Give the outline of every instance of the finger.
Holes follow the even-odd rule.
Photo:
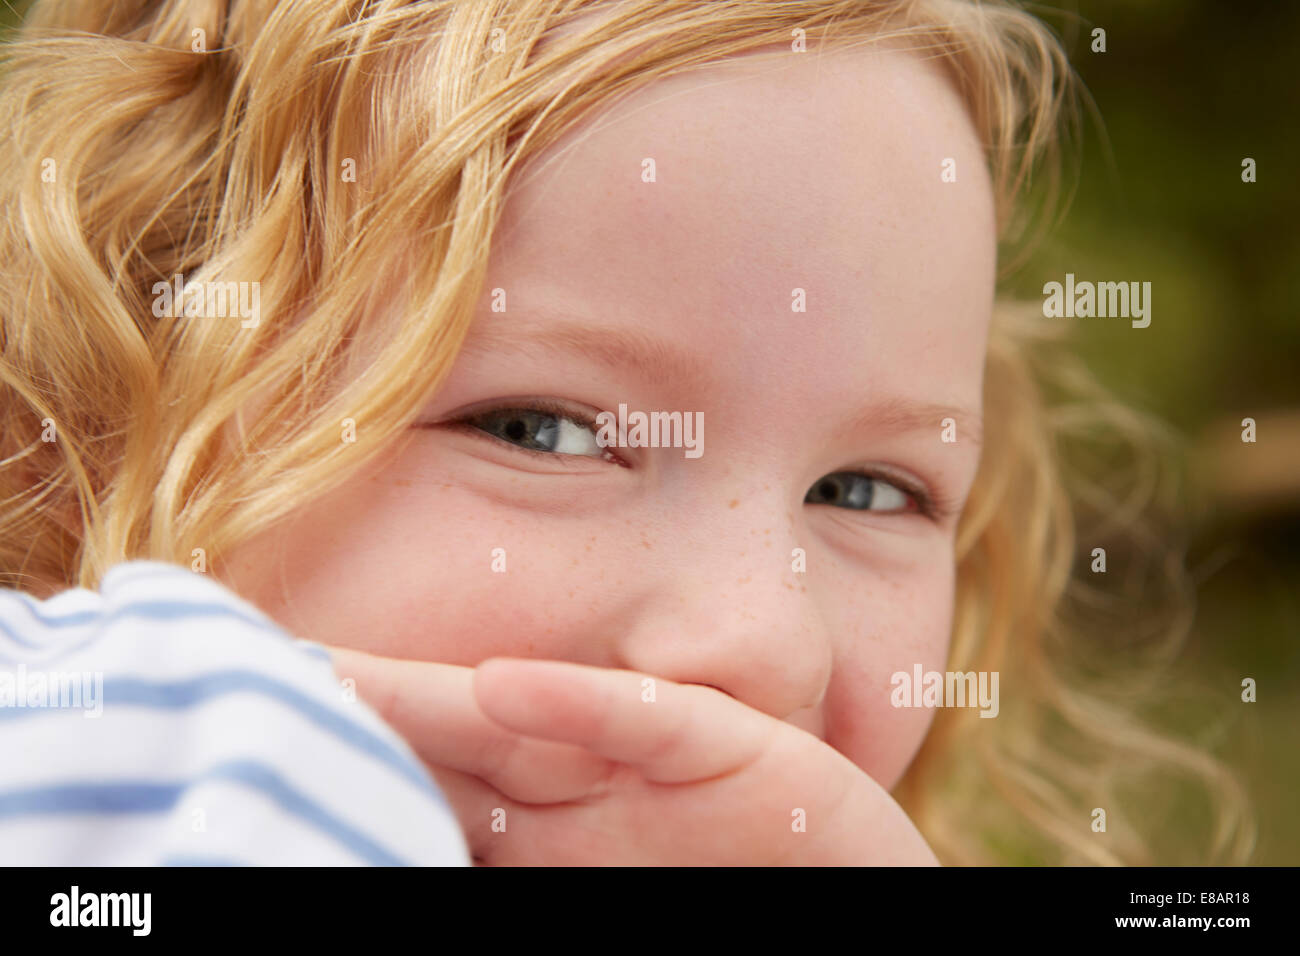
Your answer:
[[[582,798],[609,774],[609,762],[580,748],[547,740],[531,739],[492,721],[483,713],[473,694],[473,669],[464,666],[387,658],[343,648],[328,648],[340,679],[352,678],[360,695],[408,742],[424,762],[479,777],[504,794],[524,803],[553,803]]]
[[[781,723],[710,687],[676,683],[631,671],[592,667],[564,662],[496,657],[480,664],[474,671],[473,687],[482,712],[516,733],[577,745],[608,759],[636,767],[648,780],[673,783],[704,779],[738,770],[754,762],[770,744]]]
[[[437,783],[451,806],[469,847],[472,862],[476,865],[493,865],[502,861],[508,837],[519,830],[521,826],[519,805],[480,778],[444,767],[429,767]]]

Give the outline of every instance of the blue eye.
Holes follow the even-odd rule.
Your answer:
[[[855,510],[866,511],[899,512],[920,510],[907,492],[879,478],[855,472],[837,472],[826,475],[813,484],[804,498],[805,503],[830,505]]]
[[[599,443],[592,426],[544,409],[520,407],[516,408],[498,408],[466,417],[460,423],[526,450],[556,454],[592,457],[605,457],[606,453]]]

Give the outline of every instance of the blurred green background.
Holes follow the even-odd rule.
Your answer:
[[[1300,865],[1300,410],[1300,149],[1300,3],[1205,0],[1081,0],[1029,6],[1058,32],[1095,105],[1095,115],[1085,116],[1077,190],[1060,227],[1004,285],[1027,298],[1042,300],[1042,284],[1073,272],[1078,280],[1152,282],[1152,325],[1134,330],[1125,319],[1077,319],[1080,346],[1100,378],[1123,397],[1171,422],[1189,442],[1188,476],[1198,498],[1188,563],[1199,585],[1195,630],[1176,670],[1207,692],[1181,714],[1184,729],[1241,771],[1256,807],[1259,827],[1255,864]],[[1241,703],[1241,679],[1257,680],[1258,703]],[[1241,419],[1257,420],[1257,444],[1241,442]],[[1242,182],[1242,160],[1256,160],[1256,183]],[[1092,30],[1106,30],[1106,52],[1092,52]]]
[[[1300,167],[1297,133],[1300,101],[1300,3],[1208,0],[1083,0],[1029,6],[1059,32],[1097,110],[1085,119],[1077,192],[1061,225],[1004,287],[1029,299],[1041,299],[1043,283],[1073,272],[1079,280],[1152,282],[1152,325],[1138,331],[1122,320],[1079,320],[1080,346],[1101,378],[1121,396],[1174,424],[1190,443],[1191,476],[1204,503],[1193,525],[1189,564],[1200,585],[1195,631],[1177,669],[1207,692],[1182,714],[1183,730],[1238,768],[1258,809],[1259,831],[1254,863],[1300,865],[1300,536]],[[1258,703],[1240,702],[1240,679],[1250,676],[1258,682]],[[1257,444],[1240,442],[1241,418],[1258,422]],[[0,36],[16,21],[15,6],[0,7]],[[1257,161],[1256,183],[1242,183],[1242,159]],[[1106,52],[1092,52],[1092,29],[1106,29]]]

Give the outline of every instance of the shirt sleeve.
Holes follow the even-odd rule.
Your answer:
[[[260,611],[205,575],[171,564],[137,560],[110,569],[97,592],[78,587],[41,602],[21,592],[0,589],[0,827],[0,865],[469,865],[467,844],[444,797],[405,741],[337,679],[324,647],[290,637]]]

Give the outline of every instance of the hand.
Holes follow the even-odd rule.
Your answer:
[[[385,658],[331,647],[338,676],[354,678],[361,695],[411,744],[433,773],[456,812],[476,863],[495,865],[935,865],[937,860],[905,813],[875,781],[819,738],[704,685],[681,684],[629,671],[531,659],[498,658],[470,667]]]

